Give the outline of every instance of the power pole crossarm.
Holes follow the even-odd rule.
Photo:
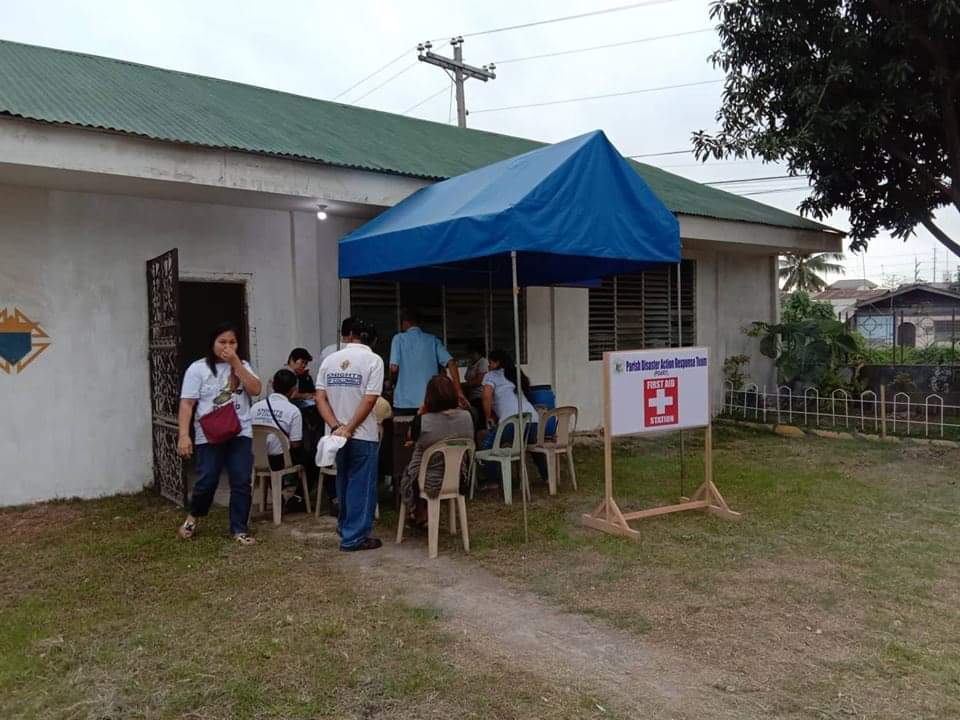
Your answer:
[[[417,47],[419,61],[434,65],[443,69],[452,75],[456,88],[458,127],[465,128],[467,111],[465,105],[464,84],[466,79],[473,78],[485,82],[496,78],[494,63],[480,68],[463,63],[462,52],[463,37],[456,37],[450,40],[454,51],[454,58],[449,58],[432,52],[432,42],[420,43]]]

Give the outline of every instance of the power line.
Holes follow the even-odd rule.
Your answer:
[[[418,61],[414,61],[414,62],[406,66],[402,69],[382,82],[366,92],[362,95],[352,100],[350,104],[355,104],[386,85],[398,77],[404,74],[414,67],[418,65]]]
[[[500,65],[580,53],[597,50],[614,48],[655,41],[664,39],[668,39],[714,31],[714,27],[696,30],[687,31],[643,38],[627,41],[598,45],[587,47],[553,52],[495,61],[495,64]]]
[[[413,46],[407,48],[399,55],[374,71],[359,80],[341,92],[332,99],[336,100],[338,99],[363,83],[373,77],[400,60],[409,55],[407,54],[417,49]]]
[[[582,101],[618,97],[690,87],[720,83],[723,79],[718,79],[670,85],[613,93],[590,96],[586,96],[518,105],[472,110],[472,114],[529,108],[571,103]]]
[[[646,0],[626,5],[559,17],[502,27],[469,33],[464,33],[460,36],[465,38],[491,34],[514,30],[579,19],[623,11],[641,7],[675,2],[678,0]],[[436,38],[441,40],[446,38]]]
[[[808,192],[812,189],[808,186],[800,186],[802,187],[782,188],[772,189],[748,192],[744,193],[734,193],[739,195],[742,197],[765,194],[769,194],[802,191]]]
[[[635,159],[650,157],[673,155],[688,154],[693,152],[693,150],[676,150],[674,151],[670,151],[654,153],[650,153],[630,155],[625,156],[626,158]]]
[[[448,91],[449,86],[445,85],[436,92],[428,96],[422,100],[411,106],[402,112],[401,114],[405,115],[429,101],[437,97],[441,94]]]
[[[714,161],[685,164],[665,165],[653,165],[651,166],[660,169],[698,168],[706,169],[712,167],[722,165],[746,164],[767,163],[767,161],[760,159],[741,159],[730,161]]]
[[[707,182],[701,182],[701,184],[712,186],[715,185],[721,185],[756,182],[796,178],[798,179],[808,177],[805,173],[801,175],[787,175],[771,176],[736,179],[731,179]]]

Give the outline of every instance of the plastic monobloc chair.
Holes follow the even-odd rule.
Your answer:
[[[254,468],[253,475],[253,495],[258,501],[259,512],[265,511],[267,484],[271,486],[274,525],[281,525],[282,501],[282,480],[285,475],[296,473],[299,477],[304,496],[307,513],[310,513],[310,498],[305,469],[302,465],[292,463],[290,452],[290,440],[277,428],[260,425],[253,425]],[[278,440],[283,450],[284,467],[279,470],[271,470],[268,459],[267,440],[271,435]]]
[[[563,406],[552,410],[548,410],[541,414],[538,429],[536,442],[529,447],[530,452],[544,454],[547,465],[549,494],[556,495],[560,474],[559,455],[566,455],[571,483],[575,491],[577,484],[572,448],[572,435],[576,427],[578,411],[575,406]],[[552,419],[555,419],[555,434],[547,437],[546,433]]]
[[[521,454],[519,437],[525,437],[533,416],[529,413],[523,413],[522,416],[512,415],[501,420],[496,429],[493,444],[490,449],[475,451],[475,463],[496,462],[500,464],[501,474],[505,504],[512,504],[512,463],[517,462],[524,462],[525,458]],[[511,445],[503,446],[503,435],[508,427],[513,427],[513,437]],[[470,498],[474,496],[476,481],[476,466],[471,468],[470,491]],[[529,487],[523,487],[522,491],[530,497]]]
[[[422,455],[417,479],[421,497],[427,501],[428,513],[428,541],[429,555],[431,559],[438,557],[438,543],[441,501],[450,500],[449,517],[449,530],[452,535],[457,534],[457,513],[459,513],[461,534],[465,553],[470,551],[465,498],[461,491],[461,469],[465,460],[472,466],[472,456],[475,452],[475,445],[472,439],[456,438],[437,442],[426,449]],[[443,478],[439,495],[434,498],[427,496],[424,490],[427,472],[431,459],[438,454],[442,455],[443,467]],[[405,504],[401,502],[396,541],[401,544],[408,510]]]

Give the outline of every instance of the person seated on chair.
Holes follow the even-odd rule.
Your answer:
[[[426,500],[420,497],[418,481],[422,455],[433,443],[454,438],[473,439],[473,420],[469,412],[459,407],[459,396],[452,380],[445,375],[435,375],[427,384],[425,397],[415,424],[419,425],[419,433],[416,439],[413,454],[401,477],[401,497],[414,523],[421,525],[426,522]],[[430,462],[425,480],[424,491],[428,497],[435,497],[440,493],[444,472],[442,457],[434,457]],[[463,479],[470,468],[461,468]]]
[[[302,463],[302,413],[291,401],[298,387],[297,377],[292,370],[284,368],[276,371],[272,381],[272,392],[263,399],[254,404],[251,410],[253,424],[277,429],[287,437],[290,443],[290,451],[291,461],[294,465]],[[279,439],[272,435],[267,438],[267,451],[271,470],[279,470],[284,467],[283,448]]]
[[[489,368],[483,340],[473,340],[468,347],[469,357],[469,364],[466,369],[462,386],[470,404],[470,410],[476,420],[476,430],[482,430],[486,424],[483,411],[483,378]]]
[[[315,397],[316,391],[315,384],[309,370],[309,364],[314,359],[307,349],[300,347],[292,349],[288,357],[287,368],[295,374],[297,381],[297,386],[289,398],[298,408],[315,407]]]
[[[492,449],[495,438],[498,422],[518,413],[517,384],[518,374],[520,379],[522,412],[530,414],[531,418],[527,431],[527,443],[536,442],[539,416],[529,398],[530,384],[528,378],[517,368],[509,354],[503,350],[492,350],[488,356],[488,370],[483,379],[483,409],[487,429],[479,444],[479,449]],[[484,471],[489,482],[499,484],[501,480],[499,462],[485,462]],[[541,454],[533,454],[533,459],[542,479],[547,479],[546,459]],[[503,433],[501,443],[509,446],[513,440],[513,427],[506,427]]]

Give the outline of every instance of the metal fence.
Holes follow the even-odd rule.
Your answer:
[[[890,398],[882,386],[879,394],[871,390],[855,395],[841,389],[823,395],[813,386],[797,392],[785,385],[771,389],[755,384],[747,384],[737,391],[730,382],[724,382],[724,417],[759,422],[798,425],[815,428],[851,432],[937,439],[960,440],[960,405],[946,403],[940,394],[921,395],[895,391]]]

